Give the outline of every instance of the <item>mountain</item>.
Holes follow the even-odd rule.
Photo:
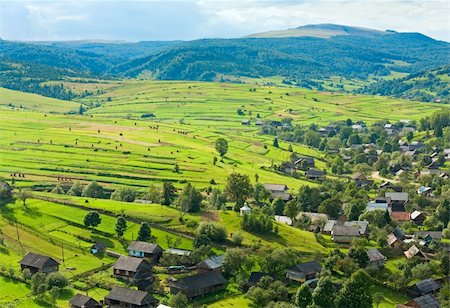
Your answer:
[[[190,41],[153,42],[85,41],[51,42],[22,42],[0,41],[0,86],[27,91],[41,91],[57,97],[64,89],[41,90],[39,84],[47,80],[61,80],[66,77],[97,78],[112,78],[135,77],[145,74],[161,80],[235,80],[241,77],[265,77],[280,76],[286,83],[303,86],[316,80],[322,80],[337,76],[349,79],[367,80],[387,76],[393,73],[403,73],[412,74],[449,64],[450,43],[435,40],[419,33],[401,33],[327,24],[304,26],[285,31],[284,37],[279,34],[257,34],[245,38],[223,39],[205,39]],[[63,97],[72,97],[66,93]]]
[[[439,68],[411,74],[405,77],[391,80],[380,80],[377,82],[363,87],[356,92],[363,93],[375,95],[382,95],[428,102],[438,101],[444,103],[449,103],[450,87],[450,66],[444,66]]]
[[[341,25],[331,24],[319,24],[315,25],[307,25],[285,30],[274,30],[266,32],[258,33],[246,36],[248,38],[269,38],[292,37],[309,37],[328,38],[339,35],[348,35],[370,37],[391,34],[396,32],[390,31],[382,31],[371,29],[359,27],[354,27]]]

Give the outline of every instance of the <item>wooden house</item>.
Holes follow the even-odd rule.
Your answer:
[[[149,292],[120,287],[114,287],[110,292],[104,299],[104,302],[107,307],[121,307],[140,308],[138,307],[147,308],[157,307],[157,301]]]
[[[359,172],[353,175],[352,174],[352,179],[355,183],[357,187],[367,187],[372,185],[373,184],[373,180],[370,180],[362,173]]]
[[[288,188],[287,185],[283,184],[263,184],[266,190],[268,190],[271,194],[270,198],[270,202],[278,198],[286,202],[292,199],[291,194],[287,192]]]
[[[309,262],[298,264],[293,266],[287,270],[286,274],[286,278],[293,281],[302,282],[316,278],[319,274],[321,272],[322,268],[318,262],[314,261],[309,261]]]
[[[410,259],[414,257],[418,257],[421,259],[425,260],[429,259],[427,257],[417,246],[413,245],[408,250],[404,252],[404,256],[405,255],[407,259]]]
[[[407,294],[411,297],[415,297],[422,296],[430,294],[435,294],[439,291],[441,287],[440,283],[435,280],[435,279],[430,278],[417,282],[417,283],[407,289]]]
[[[103,254],[105,252],[106,248],[105,244],[101,242],[97,242],[91,246],[90,251],[93,254]]]
[[[332,230],[331,233],[333,242],[342,243],[348,243],[352,242],[353,239],[360,237],[360,233],[357,227],[353,226],[337,225],[335,225]]]
[[[387,258],[377,249],[370,249],[367,251],[368,259],[369,257],[368,267],[377,268],[383,267]]]
[[[325,172],[321,170],[315,169],[310,168],[306,173],[306,177],[309,179],[321,179],[325,177]]]
[[[113,266],[113,274],[116,278],[120,278],[124,279],[128,281],[133,281],[137,282],[144,279],[148,280],[152,280],[152,267],[150,263],[141,258],[132,257],[126,256],[121,256]]]
[[[69,304],[70,308],[99,308],[103,306],[103,305],[98,302],[94,299],[88,296],[83,295],[78,293],[69,301]]]
[[[424,213],[421,212],[416,210],[412,213],[411,213],[410,217],[411,221],[420,226],[423,225],[423,224],[427,217]]]
[[[132,241],[129,245],[127,249],[129,253],[130,256],[142,258],[147,258],[151,260],[152,261],[157,262],[163,254],[163,250],[159,245],[151,243],[140,241]]]
[[[218,255],[210,257],[204,260],[197,264],[198,273],[202,273],[211,271],[222,272],[225,256],[225,255],[221,254],[223,255]]]
[[[59,262],[52,258],[48,256],[32,253],[27,253],[23,258],[20,262],[19,262],[21,266],[21,270],[29,269],[32,274],[34,274],[38,272],[45,273],[57,272],[59,269]]]
[[[182,278],[170,283],[170,294],[176,294],[180,292],[184,294],[188,298],[192,298],[202,296],[216,292],[224,289],[227,281],[222,275],[222,274],[216,271],[211,271],[202,273]]]
[[[441,306],[439,302],[435,296],[431,294],[427,294],[413,299],[404,305],[405,307],[424,308],[441,308]]]

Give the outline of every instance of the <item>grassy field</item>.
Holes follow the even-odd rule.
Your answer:
[[[122,186],[131,186],[143,194],[151,184],[160,185],[164,181],[171,181],[179,189],[188,181],[202,189],[209,187],[212,179],[222,189],[229,174],[236,172],[247,174],[254,184],[256,173],[261,183],[285,183],[293,193],[302,185],[318,185],[317,183],[275,172],[271,166],[290,159],[289,144],[281,141],[279,148],[273,147],[273,136],[260,135],[254,120],[278,120],[288,117],[292,118],[294,124],[307,125],[314,123],[325,125],[330,122],[349,118],[370,123],[383,119],[396,120],[405,119],[416,120],[439,109],[442,105],[411,102],[380,97],[348,95],[330,92],[320,92],[288,87],[239,84],[188,82],[123,81],[91,84],[70,82],[66,85],[75,92],[93,91],[98,94],[72,102],[46,98],[38,95],[0,89],[0,176],[10,181],[14,178],[16,187],[35,189],[34,198],[28,199],[26,207],[19,200],[0,207],[0,230],[5,240],[5,248],[0,250],[0,266],[11,267],[18,273],[18,262],[27,251],[44,253],[62,261],[61,272],[71,278],[75,284],[85,285],[86,281],[78,280],[78,275],[93,271],[92,279],[110,279],[110,269],[97,270],[114,262],[114,258],[92,256],[88,251],[93,242],[102,241],[113,251],[126,254],[126,247],[116,236],[114,230],[116,215],[125,215],[128,219],[128,227],[123,237],[126,242],[136,238],[140,221],[151,223],[153,240],[164,248],[168,247],[167,238],[179,239],[179,248],[192,249],[192,239],[188,236],[196,231],[179,222],[180,212],[175,208],[156,204],[148,205],[50,194],[49,190],[59,183],[67,190],[76,180],[85,183],[95,180],[110,191]],[[243,234],[245,244],[259,243],[273,247],[293,247],[309,258],[312,253],[326,253],[336,247],[325,237],[326,247],[322,246],[312,233],[277,223],[278,235],[265,236],[241,231],[239,215],[231,211],[216,213],[187,214],[184,218],[199,223],[213,217],[227,228],[227,234],[239,232]],[[29,296],[28,285],[0,275],[0,306],[13,300],[18,307],[35,307],[42,305]],[[250,302],[234,289],[202,301],[215,307],[245,307]],[[327,169],[326,157],[317,150],[298,144],[292,144],[293,150],[299,154],[314,157],[318,168]],[[102,223],[94,229],[86,229],[83,224],[84,215],[92,209],[101,211]],[[214,165],[213,158],[218,156],[213,144],[218,137],[225,137],[229,143],[228,153]],[[391,303],[404,302],[405,298],[389,291],[375,289],[386,296],[379,307],[392,307]],[[101,299],[108,290],[92,288],[88,291],[97,299]],[[64,307],[74,290],[58,298],[57,306]],[[84,115],[67,113],[79,110],[80,104],[88,108]],[[386,267],[395,268],[397,260],[391,260]],[[251,125],[241,125],[243,119],[252,119]],[[143,114],[152,114],[155,118],[142,118]],[[172,172],[179,165],[180,173]],[[237,109],[241,109],[244,115],[238,115]]]

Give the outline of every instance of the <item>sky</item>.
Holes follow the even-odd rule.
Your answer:
[[[307,0],[288,1],[280,0],[203,1],[199,0],[157,1],[148,0],[134,1],[76,0],[44,1],[40,0],[12,1],[0,0],[0,38],[8,40],[69,40],[94,39],[136,41],[145,40],[188,40],[202,38],[221,38],[240,37],[250,34],[272,30],[287,29],[309,24],[331,23],[372,28],[380,30],[392,29],[401,32],[419,32],[439,40],[450,41],[450,1],[410,0]]]

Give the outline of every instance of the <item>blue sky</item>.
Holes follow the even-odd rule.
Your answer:
[[[26,1],[10,1],[0,0],[0,37],[9,40],[62,40],[95,39],[136,41],[143,40],[187,40],[201,38],[220,37],[224,38],[246,36],[244,35],[270,30],[291,28],[306,24],[331,23],[359,26],[383,30],[392,29],[403,32],[420,32],[440,40],[450,41],[450,2],[422,0],[413,1],[369,0],[327,0],[267,1],[260,0],[220,1],[181,0],[177,1],[87,1],[83,0],[47,1],[36,0]]]

